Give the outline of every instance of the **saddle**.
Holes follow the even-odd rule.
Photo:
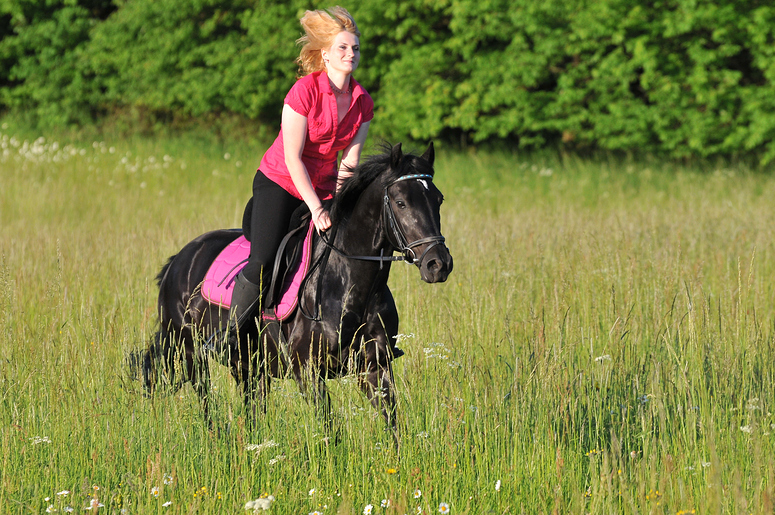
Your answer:
[[[263,312],[264,318],[282,321],[290,316],[298,304],[298,297],[300,286],[309,269],[311,259],[312,241],[314,226],[306,206],[302,206],[292,217],[289,232],[282,241],[275,258],[271,281]],[[251,243],[246,236],[250,234],[250,218],[249,214],[252,210],[252,197],[246,207],[243,219],[243,233],[223,250],[213,262],[207,272],[201,288],[202,295],[209,303],[226,309],[230,308],[235,278],[248,261]]]

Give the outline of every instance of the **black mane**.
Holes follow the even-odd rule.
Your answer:
[[[378,180],[382,188],[386,187],[401,177],[414,174],[421,174],[434,175],[434,169],[428,161],[412,153],[402,154],[398,166],[392,167],[392,147],[386,143],[381,145],[382,153],[369,156],[352,170],[352,176],[345,180],[339,192],[334,196],[330,212],[332,223],[336,224],[347,218],[354,208],[359,197],[371,184]]]

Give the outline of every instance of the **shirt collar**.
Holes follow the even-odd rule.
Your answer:
[[[333,95],[333,91],[331,88],[327,73],[325,71],[315,72],[318,73],[317,81],[320,89],[325,93]],[[357,98],[365,93],[365,91],[361,85],[351,76],[350,78],[353,98],[354,102]]]

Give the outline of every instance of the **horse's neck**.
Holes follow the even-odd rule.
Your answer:
[[[381,208],[382,197],[380,189],[371,186],[361,197],[349,217],[338,224],[333,244],[347,256],[391,256],[391,246],[385,233]],[[340,265],[329,273],[338,273],[347,285],[347,290],[364,292],[371,291],[387,283],[390,262],[367,261],[343,257],[332,251],[329,257]]]
[[[382,190],[376,183],[365,190],[356,203],[350,216],[339,224],[337,231],[337,242],[348,255],[370,255],[379,256],[382,249],[387,254],[390,246],[382,219]]]

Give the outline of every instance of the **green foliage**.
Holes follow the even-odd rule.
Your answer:
[[[113,17],[94,31],[89,57],[94,73],[104,86],[104,100],[110,105],[129,106],[174,114],[199,116],[210,113],[234,112],[266,121],[274,120],[281,107],[282,99],[295,78],[293,31],[296,25],[298,8],[292,3],[273,4],[207,0],[192,2],[188,0],[139,0],[127,4]]]
[[[523,147],[562,146],[571,150],[641,151],[678,158],[755,154],[765,164],[775,157],[775,9],[762,1],[724,0],[666,0],[645,4],[636,0],[602,0],[595,2],[512,0],[366,0],[350,7],[362,32],[363,60],[357,76],[375,98],[377,119],[372,126],[372,134],[395,140],[442,140],[478,143],[500,139]],[[283,99],[296,74],[298,19],[305,9],[329,7],[329,3],[267,0],[139,0],[113,3],[105,0],[0,0],[0,105],[35,117],[44,125],[87,122],[131,110],[164,120],[240,116],[273,128],[278,124]]]
[[[11,1],[7,0],[0,4],[0,33],[3,37],[0,41],[0,103],[54,126],[73,121],[84,122],[88,120],[97,100],[91,88],[91,79],[84,67],[84,52],[89,43],[89,32],[99,21],[105,19],[115,7],[110,0],[33,0]]]
[[[379,99],[389,116],[388,127],[415,137],[431,138],[443,133],[441,128],[462,131],[476,142],[494,138],[517,139],[522,147],[561,141],[572,148],[597,147],[612,150],[643,150],[678,157],[732,155],[754,150],[763,151],[765,162],[775,157],[772,108],[765,99],[775,97],[775,83],[771,80],[773,28],[771,7],[752,8],[748,2],[664,2],[648,7],[630,0],[607,0],[593,3],[510,1],[477,2],[460,0],[450,7],[449,35],[431,42],[417,55],[411,53],[393,63],[392,74],[401,66],[405,88],[393,88]],[[413,112],[398,114],[401,105],[414,107]],[[395,75],[386,74],[384,84]],[[442,56],[441,64],[433,56]]]

